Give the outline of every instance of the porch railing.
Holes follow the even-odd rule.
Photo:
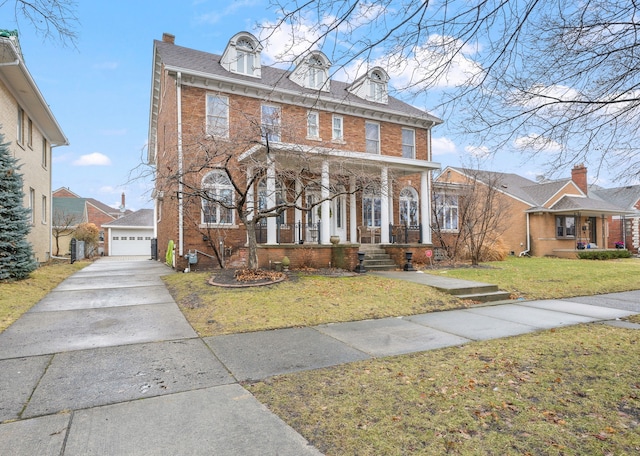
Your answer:
[[[292,224],[285,224],[277,223],[276,228],[276,242],[279,244],[294,244],[315,243],[320,244],[322,241],[321,237],[320,222],[313,224],[299,222]],[[256,238],[258,243],[262,244],[267,242],[267,225],[266,220],[262,220],[256,229]]]
[[[420,224],[418,225],[390,225],[389,228],[390,239],[390,243],[398,243],[402,244],[419,243],[423,243],[422,234],[422,225]]]

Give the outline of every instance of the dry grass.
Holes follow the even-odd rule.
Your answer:
[[[174,298],[189,321],[200,336],[206,336],[300,326],[309,326],[333,322],[340,322],[401,315],[408,315],[464,307],[464,303],[448,295],[418,284],[364,275],[348,277],[300,276],[296,279],[265,287],[241,289],[228,289],[210,286],[206,283],[211,275],[207,273],[172,274],[163,278]]]
[[[283,376],[246,386],[254,395],[327,455],[440,455],[445,454],[468,455],[488,454],[501,455],[619,455],[640,453],[640,332],[599,325],[584,325],[405,356],[367,361],[331,368]]]
[[[87,262],[76,262],[73,264],[66,263],[52,263],[41,267],[30,274],[30,277],[24,280],[12,282],[0,282],[0,332],[2,332],[23,314],[44,297],[50,291],[70,275],[91,263]]]
[[[452,277],[496,284],[503,290],[511,292],[513,296],[529,299],[552,299],[608,293],[633,290],[640,288],[640,259],[630,259],[604,261],[584,260],[574,260],[551,258],[526,258],[510,257],[505,261],[484,264],[481,268],[468,268],[428,270],[424,272]]]

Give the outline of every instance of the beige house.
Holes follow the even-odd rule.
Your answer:
[[[52,177],[51,149],[56,146],[67,145],[68,141],[27,68],[18,41],[17,32],[0,31],[0,131],[14,156],[21,166],[20,172],[23,176],[24,205],[30,209],[31,230],[28,239],[32,245],[35,258],[39,263],[48,261],[51,254],[51,187]]]
[[[608,219],[612,217],[624,217],[629,211],[605,199],[589,193],[587,182],[587,168],[580,164],[572,169],[571,178],[548,181],[535,182],[515,174],[447,167],[434,181],[434,209],[440,216],[436,218],[442,221],[440,229],[455,237],[459,231],[458,209],[465,192],[463,187],[474,181],[485,186],[491,185],[497,192],[496,207],[486,210],[500,210],[504,221],[504,228],[499,237],[512,255],[550,256],[568,258],[576,258],[578,252],[588,249],[605,249],[612,244]]]

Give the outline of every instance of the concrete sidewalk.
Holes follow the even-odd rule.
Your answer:
[[[422,351],[585,322],[609,321],[640,312],[640,291],[585,298],[514,303],[411,316],[203,338],[198,338],[165,288],[159,276],[173,272],[165,266],[148,260],[111,261],[99,260],[65,281],[0,336],[0,429],[0,453],[16,455],[99,455],[178,454],[255,455],[316,455],[320,453],[244,389],[238,382],[378,357]],[[434,276],[407,273],[396,278],[426,283]],[[469,285],[446,280],[457,280],[437,277],[441,286]]]

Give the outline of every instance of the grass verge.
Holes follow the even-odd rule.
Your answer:
[[[404,356],[367,361],[325,369],[277,377],[245,387],[326,455],[460,455],[499,454],[503,455],[636,454],[640,451],[640,384],[637,374],[640,370],[640,332],[601,325],[583,325]]]
[[[553,299],[634,290],[640,286],[638,279],[640,275],[640,259],[626,259],[605,261],[560,259],[556,258],[526,258],[510,257],[503,262],[488,263],[479,268],[466,268],[431,270],[424,271],[432,274],[490,283],[498,285],[500,289],[511,292],[514,297],[523,297],[527,299]]]
[[[188,320],[200,336],[207,336],[300,326],[310,326],[319,324],[406,315],[464,307],[464,303],[448,295],[422,285],[372,276],[331,277],[299,275],[296,279],[271,286],[241,289],[229,289],[216,287],[206,284],[211,273],[192,273],[188,274],[175,274],[163,277],[168,288]]]
[[[75,272],[83,268],[89,264],[88,262],[76,262],[73,264],[66,262],[64,263],[53,263],[42,266],[30,274],[29,278],[20,281],[10,282],[0,282],[0,332],[2,332],[61,282]]]

